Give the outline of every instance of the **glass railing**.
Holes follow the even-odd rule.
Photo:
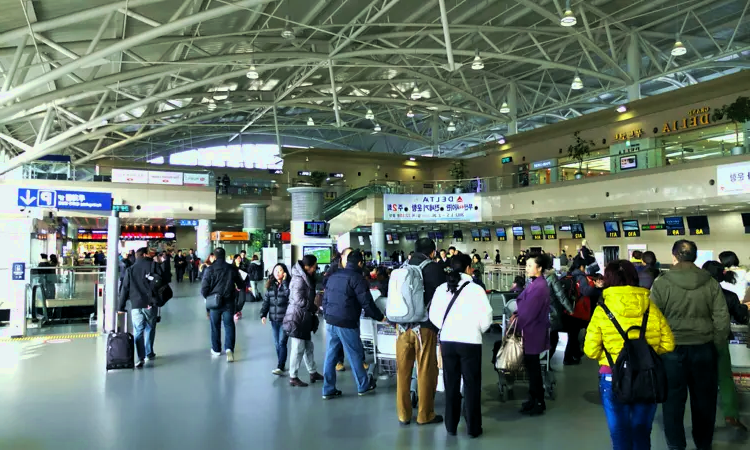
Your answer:
[[[698,139],[667,143],[649,148],[627,148],[621,153],[610,155],[610,150],[606,149],[596,152],[581,162],[560,158],[560,162],[544,164],[543,168],[499,176],[470,178],[454,180],[390,181],[382,187],[384,193],[395,194],[437,194],[460,193],[489,193],[540,185],[577,182],[583,179],[592,179],[656,168],[695,164],[701,161],[726,158],[742,153],[736,149],[736,137],[734,133],[728,134],[725,130],[710,134],[706,133]],[[381,180],[375,180],[371,182],[381,187]],[[739,143],[743,143],[743,136],[740,132]]]
[[[329,221],[371,195],[388,193],[387,186],[380,184],[372,183],[370,185],[354,189],[347,192],[337,199],[326,204],[323,210],[323,219]]]

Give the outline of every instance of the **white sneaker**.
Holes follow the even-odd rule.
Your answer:
[[[135,365],[136,368],[142,368],[144,365],[144,360],[138,360]]]
[[[272,373],[273,375],[280,376],[284,375],[284,371],[278,368],[277,368],[272,371]]]
[[[234,362],[234,358],[233,351],[229,350],[226,351],[227,362],[232,363],[230,362]]]
[[[211,355],[214,356],[220,356],[221,354],[221,352],[216,352],[212,350],[214,349],[211,349]]]

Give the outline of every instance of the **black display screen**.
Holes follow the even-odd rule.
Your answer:
[[[462,242],[463,240],[463,234],[461,230],[454,230],[453,233],[453,239],[458,242]]]
[[[304,224],[304,235],[311,237],[328,237],[328,227],[326,221],[305,221]]]
[[[574,223],[570,225],[570,231],[573,239],[581,239],[585,238],[585,234],[584,225],[581,223]]]
[[[471,232],[472,240],[475,241],[480,241],[480,233],[479,229],[472,229]]]
[[[491,241],[491,234],[490,229],[485,229],[487,228],[479,230],[481,231],[481,237],[482,241]]]
[[[621,237],[619,223],[618,221],[604,221],[605,234],[607,238],[617,238]]]
[[[687,221],[688,227],[691,235],[710,235],[710,229],[708,219],[708,217],[704,215],[698,216],[688,216]]]
[[[684,220],[682,216],[673,216],[671,217],[665,217],[664,222],[668,236],[674,236],[685,235],[685,231]]]

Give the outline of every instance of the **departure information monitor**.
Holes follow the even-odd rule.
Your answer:
[[[664,222],[668,236],[676,236],[685,235],[685,230],[684,221],[682,216],[673,216],[671,217],[665,217]]]
[[[573,239],[583,239],[585,238],[585,234],[584,225],[581,223],[574,223],[569,226],[571,227],[570,231]]]
[[[625,237],[640,237],[640,231],[639,224],[638,220],[622,220],[622,230]]]
[[[604,221],[605,234],[607,238],[620,238],[621,236],[620,229],[618,221]]]

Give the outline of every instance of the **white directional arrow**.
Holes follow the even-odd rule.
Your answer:
[[[25,196],[19,196],[20,200],[27,206],[28,206],[36,200],[36,196],[31,196],[30,190],[26,190],[26,192]]]

